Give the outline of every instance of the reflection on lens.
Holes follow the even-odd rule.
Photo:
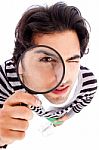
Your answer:
[[[32,48],[28,50],[22,55],[18,65],[18,74],[21,81],[27,88],[33,91],[40,92],[46,92],[52,89],[58,85],[62,79],[64,71],[64,66],[59,54],[54,50],[46,46],[38,46],[34,48]]]

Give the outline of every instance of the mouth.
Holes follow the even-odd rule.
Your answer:
[[[67,92],[69,88],[69,85],[62,84],[62,85],[57,88],[56,89],[51,92],[58,95],[61,95]]]

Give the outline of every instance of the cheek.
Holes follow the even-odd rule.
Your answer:
[[[73,77],[71,78],[74,78],[75,81],[76,79],[78,76],[78,75],[80,68],[80,64],[75,64],[72,69],[72,73]]]
[[[68,80],[71,80],[73,83],[75,81],[78,75],[80,67],[80,64],[78,63],[69,63],[67,68],[66,71],[66,76],[68,76]]]

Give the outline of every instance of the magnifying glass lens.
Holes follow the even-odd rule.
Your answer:
[[[32,91],[34,93],[46,93],[56,88],[61,82],[63,78],[64,74],[64,65],[63,61],[61,57],[57,51],[50,47],[46,46],[36,46],[38,47],[33,47],[25,51],[21,57],[20,57],[17,68],[18,75],[20,80],[23,85],[28,91]]]

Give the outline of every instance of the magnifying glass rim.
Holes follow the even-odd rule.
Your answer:
[[[17,73],[18,77],[19,80],[23,87],[23,88],[27,89],[25,90],[27,91],[31,94],[45,94],[50,92],[57,88],[61,83],[64,77],[65,73],[65,65],[61,55],[53,48],[49,46],[45,45],[36,45],[32,46],[26,49],[21,55],[18,60],[16,68]],[[63,67],[63,74],[59,83],[54,87],[46,91],[42,92],[38,92],[30,89],[26,86],[25,85],[21,80],[20,77],[18,69],[19,70],[18,68],[21,58],[24,56],[25,52],[29,51],[29,50],[37,47],[43,47],[48,48],[55,52],[59,57],[62,63]]]

